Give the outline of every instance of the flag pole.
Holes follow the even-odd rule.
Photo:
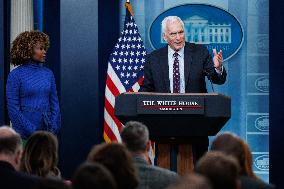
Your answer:
[[[132,8],[132,7],[129,0],[126,0],[125,7],[127,8],[133,18],[134,14]]]

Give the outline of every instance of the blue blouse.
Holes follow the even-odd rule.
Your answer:
[[[45,130],[57,134],[60,128],[60,111],[56,88],[55,79],[53,74],[51,70],[47,68],[42,66],[42,64],[28,63],[20,66],[16,68],[9,73],[6,88],[7,106],[10,119],[12,123],[13,128],[25,139],[29,137],[34,131],[41,130]]]

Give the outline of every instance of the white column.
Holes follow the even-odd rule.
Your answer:
[[[11,31],[10,35],[11,43],[15,38],[16,36],[22,32],[27,31],[33,30],[33,0],[11,0]]]
[[[33,22],[34,24],[33,17],[33,0],[11,0],[11,19],[10,38],[10,43],[11,45],[13,41],[21,32],[33,30]],[[15,67],[11,66],[10,68],[11,70]]]

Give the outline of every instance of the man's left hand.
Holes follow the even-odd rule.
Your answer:
[[[219,70],[221,70],[223,61],[222,50],[221,50],[217,53],[216,49],[213,49],[213,53],[214,57],[213,56],[214,67]]]

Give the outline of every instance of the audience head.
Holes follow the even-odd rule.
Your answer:
[[[220,151],[228,155],[231,155],[235,157],[238,161],[240,168],[240,172],[239,174],[243,176],[247,176],[255,178],[257,178],[252,169],[252,157],[251,152],[247,143],[246,143],[239,137],[233,134],[229,133],[224,133],[214,138],[216,139],[212,142],[211,149],[213,151]]]
[[[77,170],[74,175],[72,180],[72,184],[74,189],[116,189],[116,183],[114,178],[109,170],[104,166],[98,163],[83,163]]]
[[[149,132],[146,126],[143,124],[139,122],[135,121],[129,121],[131,122],[127,122],[121,132],[121,137],[124,144],[125,144],[129,151],[137,153],[138,152],[143,152],[143,153],[148,151],[150,146],[149,136]]]
[[[0,129],[0,160],[3,161],[9,162],[16,170],[19,170],[20,163],[21,161],[22,149],[21,138],[19,134],[14,130],[10,127],[6,126],[1,126]]]
[[[23,154],[21,168],[22,171],[30,174],[39,176],[43,177],[52,176],[50,177],[56,176],[60,176],[60,172],[56,166],[58,159],[58,142],[56,136],[49,132],[45,131],[37,131],[32,134],[27,141]]]
[[[238,174],[238,164],[236,159],[232,156],[227,156],[223,153],[219,152],[209,152],[203,156],[197,163],[198,164],[194,167],[196,172],[205,176],[209,179],[214,189],[238,189],[240,184],[239,185]]]
[[[176,183],[167,188],[168,189],[212,189],[212,188],[208,179],[205,177],[199,174],[192,173],[192,174],[187,175],[183,177]]]
[[[121,144],[116,143],[104,144],[97,145],[93,147],[88,156],[88,161],[91,162],[95,162],[100,163],[106,167],[111,172],[115,179],[117,184],[117,188],[120,189],[132,189],[138,186],[138,178],[136,170],[134,167],[134,164],[131,155],[127,150],[125,146]]]

